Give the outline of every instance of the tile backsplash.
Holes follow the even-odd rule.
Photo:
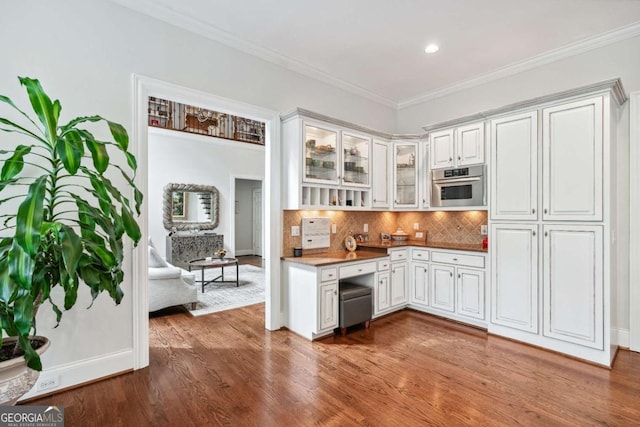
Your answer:
[[[481,243],[483,237],[480,233],[480,226],[487,223],[487,211],[435,211],[423,212],[419,211],[403,212],[357,211],[322,211],[300,210],[283,210],[283,256],[292,256],[294,247],[301,247],[301,236],[291,237],[291,226],[301,226],[302,218],[319,217],[329,217],[332,224],[336,224],[337,232],[331,235],[331,245],[328,251],[337,251],[344,250],[344,239],[351,234],[365,234],[363,230],[364,224],[368,224],[368,234],[370,240],[380,240],[380,232],[393,233],[398,227],[402,227],[405,232],[412,235],[414,230],[413,225],[418,222],[420,230],[427,230],[427,240],[431,242],[443,242],[477,244]],[[303,250],[307,254],[327,251],[327,249]]]

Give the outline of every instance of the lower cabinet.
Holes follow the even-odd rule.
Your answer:
[[[374,293],[374,316],[377,316],[385,312],[390,309],[391,305],[390,298],[390,275],[389,271],[384,271],[376,273]]]
[[[390,300],[391,308],[407,304],[409,299],[408,296],[408,262],[397,262],[391,263],[390,286]]]
[[[338,317],[338,288],[339,286],[337,281],[334,282],[322,283],[319,289],[319,318],[318,322],[319,326],[319,330],[333,329],[338,327],[339,318]]]
[[[456,276],[457,280],[457,295],[456,312],[462,315],[479,319],[485,319],[485,276],[484,271],[464,268],[457,268]]]
[[[414,261],[412,262],[411,273],[412,281],[410,302],[416,305],[425,306],[429,306],[429,263]]]
[[[450,266],[436,264],[432,264],[431,293],[430,305],[434,308],[452,312],[455,310],[455,302],[454,271],[454,267]]]

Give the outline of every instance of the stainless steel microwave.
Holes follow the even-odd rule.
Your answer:
[[[476,165],[462,168],[435,170],[431,172],[432,183],[431,202],[431,207],[445,207],[486,206],[486,165]]]

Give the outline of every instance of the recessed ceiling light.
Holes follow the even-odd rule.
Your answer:
[[[439,46],[435,44],[428,44],[425,49],[425,53],[430,54],[436,53],[439,49]]]

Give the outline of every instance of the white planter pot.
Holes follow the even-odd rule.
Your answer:
[[[0,363],[0,405],[14,405],[16,401],[31,389],[38,379],[40,372],[27,367],[26,360],[22,357],[11,359]],[[40,340],[44,342],[36,351],[40,356],[49,348],[50,342],[46,337],[38,336],[33,336],[30,340]],[[3,345],[16,342],[17,338],[12,337],[3,339]]]

